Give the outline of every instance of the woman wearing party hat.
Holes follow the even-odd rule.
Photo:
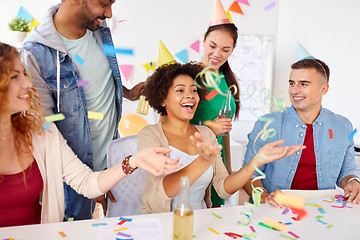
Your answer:
[[[223,137],[224,133],[228,133],[232,128],[232,117],[238,118],[240,108],[239,89],[236,79],[228,63],[228,59],[232,53],[237,41],[237,28],[229,19],[220,0],[214,0],[213,10],[209,26],[204,36],[203,47],[203,56],[202,63],[207,67],[214,69],[219,72],[220,80],[217,87],[213,87],[207,88],[208,94],[207,98],[200,102],[199,106],[191,122],[194,124],[204,123],[206,121],[213,121],[219,124],[213,124],[209,125],[217,137],[218,141],[223,147],[221,154],[226,168],[231,175],[230,141],[229,133]],[[232,92],[230,101],[231,113],[231,117],[218,116],[226,97],[225,94],[230,87]],[[211,198],[213,206],[224,205],[224,200],[217,195],[216,191],[212,187]],[[218,93],[217,88],[224,94]]]

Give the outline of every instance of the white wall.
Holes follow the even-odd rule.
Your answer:
[[[346,0],[342,1],[332,0],[280,0],[279,3],[278,29],[277,38],[274,91],[287,91],[291,63],[296,62],[296,52],[297,42],[301,43],[313,56],[322,60],[330,66],[330,87],[329,92],[323,97],[323,106],[350,119],[354,126],[360,130],[360,109],[358,104],[360,103],[360,80],[359,76],[360,56],[360,30],[359,26],[360,20],[360,1],[356,0]],[[355,143],[360,144],[360,134],[358,133],[354,136]]]
[[[173,55],[187,47],[190,60],[200,60],[200,55],[188,46],[200,38],[206,31],[211,14],[213,0],[154,0],[150,1],[146,0],[119,0],[113,5],[112,32],[115,46],[125,48],[134,48],[134,55],[130,56],[126,56],[122,55],[118,56],[119,64],[134,64],[134,69],[128,81],[123,80],[125,86],[130,88],[137,83],[145,80],[147,76],[146,70],[143,68],[142,64],[152,61],[158,61],[159,42],[160,38]],[[240,4],[245,15],[231,12],[232,21],[237,25],[240,34],[260,34],[275,36],[277,25],[277,7],[265,12],[264,7],[273,1],[271,0],[249,0],[250,6]],[[8,33],[7,24],[16,15],[21,5],[40,21],[47,8],[61,0],[0,0],[0,41],[6,41]],[[246,135],[252,128],[253,122],[243,121],[235,123],[231,136],[238,140],[246,141]],[[130,104],[124,108],[124,114],[128,111],[135,111],[136,104]],[[225,9],[228,9],[234,0],[222,0]],[[127,21],[119,23],[118,21],[124,19]]]

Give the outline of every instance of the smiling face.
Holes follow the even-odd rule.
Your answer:
[[[216,30],[209,33],[204,41],[203,45],[204,51],[204,56],[202,62],[207,66],[217,70],[223,65],[231,54],[233,50],[234,46],[234,41],[232,35],[228,32],[221,30]]]
[[[13,65],[14,67],[10,75],[10,80],[8,86],[8,102],[7,109],[10,115],[23,111],[27,111],[30,107],[29,102],[29,91],[33,86],[19,58],[20,57],[15,57],[13,61]]]
[[[302,116],[315,116],[315,117],[319,114],[321,107],[322,96],[326,94],[328,90],[329,85],[327,83],[325,78],[313,68],[305,68],[301,69],[294,69],[291,71],[289,83],[289,90],[288,90],[291,103],[294,107],[302,120]]]
[[[173,82],[168,91],[168,93],[162,105],[165,106],[166,110],[169,114],[167,114],[171,117],[179,118],[180,119],[190,121],[193,117],[197,107],[200,99],[197,88],[194,81],[190,76],[186,75],[179,75],[174,78]]]
[[[112,4],[116,1],[114,0],[83,0],[82,6],[81,6],[79,14],[78,12],[79,24],[80,22],[82,28],[88,29],[92,31],[94,31],[98,29],[101,22],[107,18],[111,18],[112,16],[112,9],[111,11]]]

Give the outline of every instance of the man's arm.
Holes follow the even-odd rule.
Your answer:
[[[138,100],[141,94],[141,91],[145,85],[145,82],[140,82],[140,83],[136,85],[131,89],[130,90],[123,86],[123,97],[124,97],[132,101]]]
[[[48,85],[41,75],[40,72],[40,68],[36,60],[32,54],[28,51],[24,49],[21,49],[21,59],[23,63],[26,70],[30,76],[32,81],[33,81],[34,88],[38,91],[40,99],[41,99],[41,105],[43,106],[45,113],[45,115],[49,115],[53,114],[54,102],[52,97],[52,93],[48,86]]]

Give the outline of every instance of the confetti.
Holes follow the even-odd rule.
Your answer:
[[[324,200],[322,201],[329,203],[334,203],[332,201]]]
[[[289,211],[289,209],[283,209],[285,210],[281,213],[284,215],[288,213]]]
[[[131,235],[124,233],[123,233],[119,231],[116,235],[119,235],[125,237],[131,237]]]
[[[213,229],[214,228],[209,227],[208,229],[214,233],[218,235],[219,235],[221,234]]]
[[[264,218],[263,223],[271,227],[279,230],[285,232],[287,232],[288,228],[288,226],[283,224],[267,218]]]
[[[275,7],[276,2],[274,1],[264,7],[264,11],[267,11]]]
[[[205,96],[205,99],[209,101],[218,94],[218,93],[217,89],[215,89],[213,90]]]
[[[46,131],[49,130],[50,130],[50,125],[49,124],[45,122],[42,126]]]
[[[315,220],[323,224],[327,225],[327,223],[319,219]]]
[[[55,114],[44,117],[44,118],[47,122],[51,122],[58,121],[65,119],[65,116],[61,113],[57,113],[59,114]]]
[[[329,129],[329,138],[332,139],[333,139],[333,133],[332,129]]]
[[[79,80],[77,86],[80,87],[88,86],[89,84],[89,82],[87,81]]]
[[[318,208],[318,211],[323,214],[326,214],[325,210],[322,208]]]
[[[274,199],[275,201],[280,204],[283,204],[295,209],[303,209],[304,205],[304,198],[292,195],[285,194],[281,193],[276,193]]]
[[[220,219],[222,219],[222,217],[218,215],[213,212],[212,211],[212,215],[217,218]]]
[[[291,231],[288,231],[289,234],[296,238],[300,238],[300,237]]]
[[[283,234],[280,234],[281,237],[292,240],[296,240],[297,239]]]
[[[129,229],[125,227],[125,228],[118,229],[112,230],[115,232],[126,230]]]
[[[253,226],[249,226],[249,228],[250,228],[252,232],[256,232]]]
[[[85,60],[81,58],[78,54],[75,54],[74,59],[82,66],[85,62]]]
[[[261,222],[258,223],[258,224],[263,227],[278,231],[279,230],[275,229],[272,227]]]
[[[61,231],[59,232],[58,232],[60,236],[64,238],[68,236],[63,232]]]
[[[121,221],[117,223],[117,225],[121,225],[126,222],[128,221],[126,219],[122,219]]]
[[[316,219],[320,219],[324,217],[323,215],[319,215],[315,217]]]
[[[95,223],[91,225],[93,226],[91,227],[101,226],[105,226],[108,224],[106,223]]]
[[[348,141],[352,141],[355,134],[356,134],[357,130],[356,127],[351,134],[350,134],[348,138],[350,140]]]
[[[96,112],[88,111],[88,118],[90,119],[103,120],[104,116],[104,115],[105,114]]]
[[[325,227],[329,229],[333,227],[334,226],[330,224],[327,226]]]
[[[71,222],[75,219],[72,217],[70,218],[68,218],[68,222]]]

